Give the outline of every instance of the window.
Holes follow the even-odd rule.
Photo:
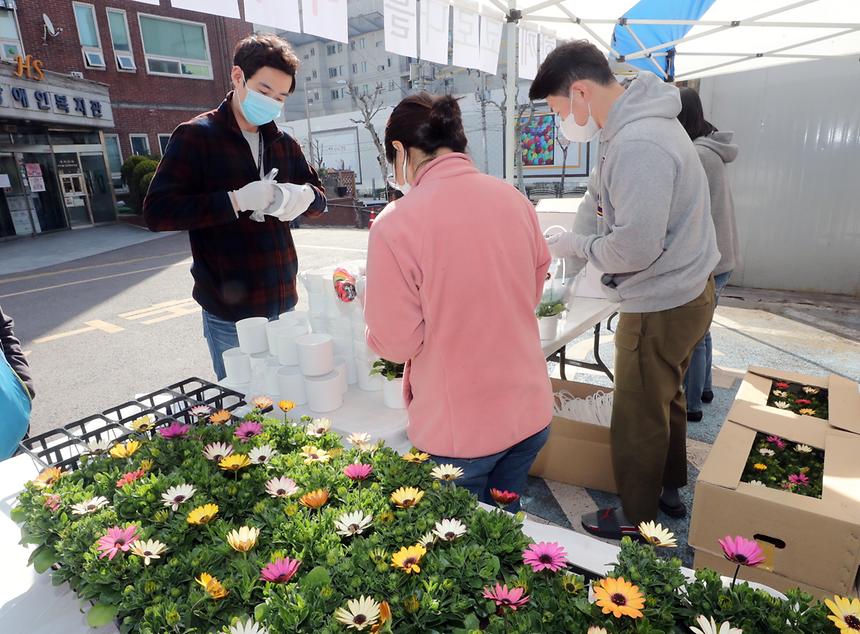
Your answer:
[[[341,64],[339,67],[339,75],[342,76],[344,75],[344,68]]]
[[[74,10],[79,38],[86,67],[94,69],[105,69],[106,65],[101,45],[94,7],[88,4],[74,3]]]
[[[109,8],[107,14],[109,27],[113,49],[118,70],[123,71],[135,71],[136,67],[132,51],[126,13],[124,10]]]
[[[340,98],[340,94],[338,89],[334,89],[332,90],[331,91],[331,98],[332,100],[336,100]]]
[[[343,44],[342,43],[338,43],[337,46],[337,51],[338,53],[342,52],[343,48]]]
[[[171,136],[170,134],[165,134],[161,133],[157,135],[159,143],[160,150],[162,157],[165,154],[169,140]]]
[[[327,53],[328,55],[332,55],[336,54],[336,45],[334,44],[331,44],[327,45]]]
[[[377,48],[381,48],[383,45],[383,41],[381,40],[376,42],[376,46]]]
[[[114,187],[119,190],[124,188],[125,186],[122,180],[121,170],[122,166],[122,155],[119,140],[119,136],[115,134],[106,134],[104,138],[107,151],[108,165],[111,173],[111,177]]]
[[[311,56],[315,56],[315,48],[312,47],[310,50],[310,54]]]
[[[392,80],[389,81],[389,86],[388,90],[391,91],[397,90],[396,89],[396,85],[394,81]]]
[[[312,77],[313,79],[317,79],[318,75],[317,70],[313,69],[315,70],[312,70]]]
[[[155,75],[178,76],[195,79],[212,79],[212,68],[210,58],[207,33],[205,24],[165,18],[144,14],[138,14],[147,69],[148,73]]]
[[[306,53],[303,57],[303,59],[307,61],[308,59],[309,61],[309,55],[307,54]]]
[[[387,60],[387,67],[390,68],[392,64],[392,61],[390,57],[388,57]]]
[[[328,70],[330,79],[331,78],[333,78],[337,76],[337,68],[335,67],[330,67]]]
[[[14,61],[15,57],[23,54],[23,50],[20,39],[14,11],[6,9],[0,9],[0,59],[8,61]]]
[[[361,71],[364,73],[368,72],[367,71],[367,63],[368,62],[365,61],[361,62]]]
[[[358,72],[358,65],[356,64],[352,64],[352,73],[355,74]]]
[[[354,40],[350,42],[350,49],[354,51],[356,48],[356,41]]]
[[[365,49],[366,47],[366,40],[363,36],[359,41],[359,48],[361,49]]]
[[[314,91],[314,99],[317,101],[321,100],[320,99],[320,95],[319,91]]]
[[[363,84],[362,87],[362,94],[367,95],[369,91],[369,87],[368,84]]]
[[[130,134],[129,136],[132,154],[139,155],[149,155],[150,151],[149,138],[147,134]]]

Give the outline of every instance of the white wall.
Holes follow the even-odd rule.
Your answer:
[[[731,283],[749,287],[820,291],[860,296],[860,65],[856,56],[806,63],[703,79],[700,92],[707,118],[721,130],[734,130],[740,157],[730,167],[743,262],[733,276]]]

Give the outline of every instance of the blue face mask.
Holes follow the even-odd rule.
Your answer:
[[[280,114],[283,107],[282,103],[272,98],[255,91],[247,86],[247,82],[245,82],[247,93],[241,104],[242,113],[249,123],[256,126],[264,125],[276,119]]]

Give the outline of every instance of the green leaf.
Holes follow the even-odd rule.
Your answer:
[[[260,603],[255,607],[254,612],[254,617],[257,622],[263,622],[265,618],[267,610],[267,606],[266,603]]]
[[[32,563],[37,573],[41,574],[47,571],[55,563],[57,563],[58,559],[57,554],[50,548],[45,547],[43,548],[37,549],[38,551],[32,559]]]
[[[55,572],[55,573],[51,575],[52,586],[60,586],[64,584],[66,580],[64,576]]]
[[[19,505],[11,509],[10,515],[11,519],[17,523],[22,523],[26,518],[26,512],[23,506]]]
[[[87,622],[91,627],[96,628],[102,627],[111,623],[115,620],[118,610],[117,606],[98,603],[93,606],[89,611],[87,615]]]
[[[331,580],[329,572],[325,567],[317,566],[306,575],[302,581],[302,584],[305,588],[310,589],[323,586],[330,584]]]

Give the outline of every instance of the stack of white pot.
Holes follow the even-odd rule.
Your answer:
[[[369,376],[377,357],[365,344],[365,325],[359,301],[343,302],[335,294],[332,282],[333,269],[322,269],[299,275],[308,291],[310,312],[296,311],[282,314],[278,319],[270,322],[265,318],[249,318],[236,323],[240,347],[224,351],[223,358],[227,376],[223,384],[247,395],[265,395],[275,400],[290,400],[299,405],[307,404],[314,413],[332,412],[343,406],[343,399],[351,384],[367,392],[384,391],[383,400],[388,407],[399,409],[405,407],[402,396],[402,380],[388,381],[378,376]]]

